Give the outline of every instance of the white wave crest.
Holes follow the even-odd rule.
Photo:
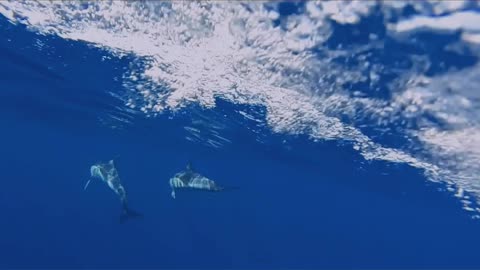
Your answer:
[[[430,180],[445,182],[461,191],[462,199],[469,199],[465,192],[480,198],[479,172],[480,156],[479,98],[475,91],[480,84],[480,65],[467,70],[447,72],[443,75],[427,76],[424,71],[430,60],[411,56],[412,67],[401,68],[371,61],[367,58],[371,50],[384,48],[383,40],[374,33],[370,33],[368,44],[353,45],[339,44],[333,48],[326,45],[331,36],[335,34],[334,22],[343,25],[354,25],[375,12],[382,12],[389,36],[395,37],[421,29],[431,31],[464,31],[463,41],[473,42],[479,29],[476,23],[479,13],[463,10],[478,3],[467,1],[433,1],[428,3],[388,1],[381,3],[370,1],[327,1],[307,2],[299,13],[283,16],[278,13],[278,3],[198,2],[177,1],[171,2],[146,1],[138,2],[116,1],[79,2],[59,1],[5,1],[0,3],[0,13],[14,23],[21,23],[42,34],[55,34],[66,39],[84,41],[109,50],[114,54],[133,53],[140,58],[125,76],[125,85],[132,91],[126,105],[152,115],[168,110],[177,110],[193,102],[213,108],[217,97],[236,103],[262,106],[266,108],[266,121],[273,131],[291,134],[306,134],[316,140],[348,140],[365,158],[405,163],[425,171]],[[364,119],[375,119],[373,128],[408,122],[415,123],[402,129],[401,136],[419,143],[413,147],[391,147],[380,145],[360,130]],[[385,70],[396,70],[398,76],[390,85],[388,98],[373,98],[345,85],[369,82],[371,89],[377,87]],[[409,4],[420,15],[389,21],[393,17],[401,17],[401,12]],[[360,61],[358,65],[340,64],[338,59],[354,59]],[[186,127],[194,138],[198,132],[194,127]],[[428,119],[431,114],[446,127]],[[465,207],[472,210],[470,201],[464,200]]]

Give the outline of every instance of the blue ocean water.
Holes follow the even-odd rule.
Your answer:
[[[190,104],[178,112],[166,112],[151,118],[137,112],[121,110],[125,103],[118,97],[126,93],[122,78],[136,57],[132,54],[109,58],[110,52],[86,43],[38,33],[0,17],[0,111],[1,139],[0,172],[1,185],[0,268],[332,268],[480,268],[476,245],[480,240],[480,223],[462,208],[461,202],[444,190],[444,184],[427,181],[423,171],[405,164],[378,160],[368,161],[349,145],[333,140],[313,140],[304,134],[294,135],[273,132],[269,127],[242,117],[237,111],[252,111],[265,118],[265,111],[261,106],[238,104],[219,98],[214,109]],[[90,176],[90,165],[114,159],[128,195],[131,208],[142,213],[143,217],[119,224],[121,209],[117,196],[103,183],[94,180],[86,191],[82,188]],[[201,173],[218,182],[238,189],[216,193],[187,191],[178,193],[175,200],[171,198],[168,181],[175,173],[184,169],[188,161]],[[475,57],[453,57],[428,48],[410,47],[390,41],[401,59],[402,54],[428,54],[445,59],[446,64],[429,66],[436,75],[444,65],[466,68],[477,62]],[[229,142],[217,147],[186,139],[186,128],[191,122],[222,126],[222,134]],[[342,43],[368,42],[349,36],[349,30],[339,27],[326,46]],[[403,144],[399,138],[379,136],[378,141],[388,145]],[[438,34],[421,40],[438,43],[455,35]],[[396,61],[395,55],[378,53],[379,61]],[[296,7],[286,5],[279,10],[282,16],[294,12]],[[366,95],[385,97],[390,94],[381,91],[371,92],[365,87]],[[366,128],[364,133],[374,137],[377,130]],[[42,44],[46,44],[55,51],[42,49]]]

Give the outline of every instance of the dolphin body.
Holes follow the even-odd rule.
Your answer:
[[[91,175],[91,179],[85,184],[84,190],[87,188],[90,182],[93,178],[97,178],[101,180],[107,184],[119,197],[121,201],[122,205],[122,213],[120,217],[120,222],[122,223],[129,218],[142,216],[140,214],[130,209],[127,202],[127,197],[125,189],[123,186],[119,177],[117,169],[115,167],[114,162],[115,161],[111,160],[107,163],[99,163],[92,165],[90,169]]]
[[[192,167],[190,163],[188,163],[185,170],[175,174],[169,181],[171,189],[172,189],[171,194],[172,198],[176,198],[175,189],[190,189],[208,191],[216,192],[224,190],[225,188],[217,185],[214,181],[209,179],[194,171],[193,171]]]

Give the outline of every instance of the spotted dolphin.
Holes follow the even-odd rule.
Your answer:
[[[223,187],[218,185],[212,180],[196,172],[192,168],[191,163],[188,163],[185,170],[177,173],[170,179],[171,195],[174,198],[176,198],[176,192],[175,194],[176,189],[191,189],[209,191],[217,192],[226,189]]]
[[[130,209],[127,202],[127,197],[125,189],[122,184],[113,160],[111,160],[107,163],[99,163],[92,165],[90,169],[91,177],[85,185],[84,190],[88,187],[92,179],[96,178],[101,180],[107,184],[118,196],[122,204],[122,213],[120,217],[120,222],[124,223],[123,222],[129,218],[141,216],[142,215]]]

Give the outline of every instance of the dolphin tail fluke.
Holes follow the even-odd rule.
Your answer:
[[[240,189],[240,187],[232,186],[225,186],[227,187],[221,186],[223,187],[218,187],[214,190],[217,191],[231,191]]]
[[[122,224],[129,219],[134,218],[140,217],[144,216],[142,214],[131,209],[128,206],[124,205],[123,207],[123,211],[120,217],[120,223],[122,223]]]

